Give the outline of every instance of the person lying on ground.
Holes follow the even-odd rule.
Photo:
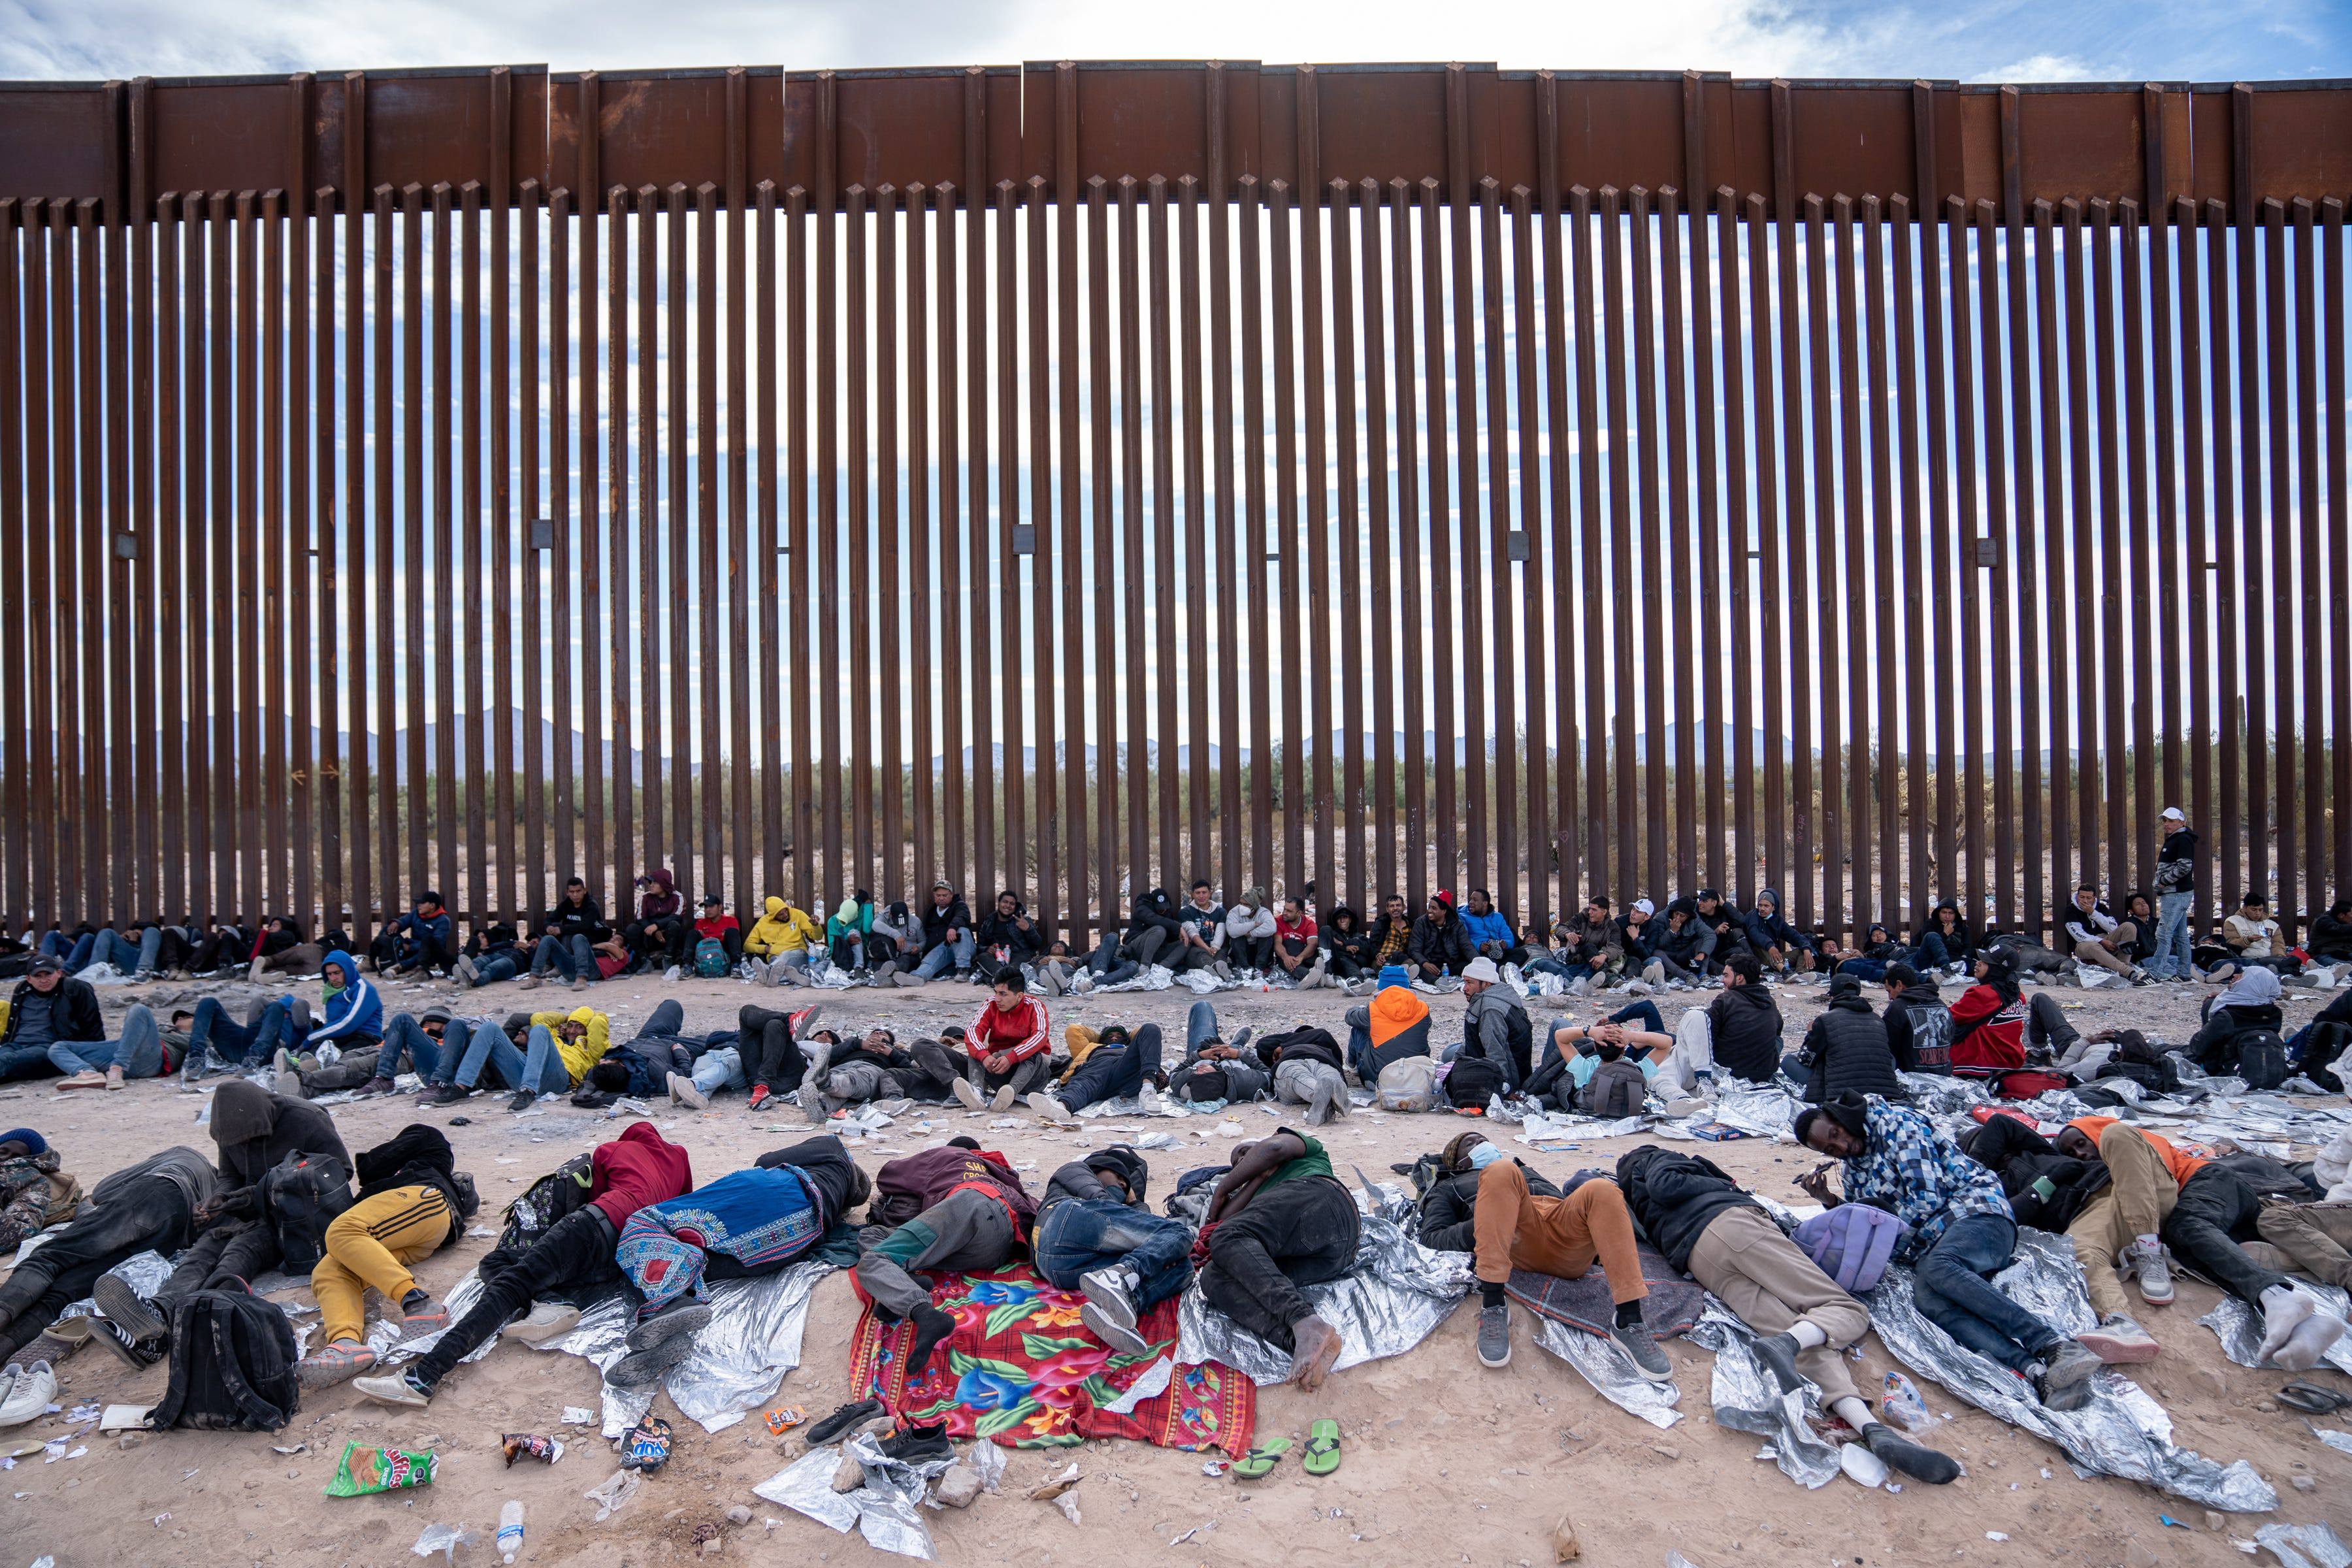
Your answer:
[[[626,1354],[605,1373],[609,1384],[632,1393],[649,1390],[690,1352],[696,1336],[712,1316],[706,1280],[755,1277],[780,1271],[812,1250],[835,1222],[866,1201],[871,1184],[837,1138],[826,1134],[761,1154],[753,1169],[732,1172],[688,1194],[639,1207],[624,1225],[616,1246],[616,1261],[641,1300],[632,1314]]]
[[[1360,1240],[1361,1218],[1354,1199],[1334,1176],[1323,1145],[1305,1134],[1285,1127],[1263,1141],[1235,1146],[1233,1163],[1215,1184],[1194,1249],[1207,1257],[1199,1277],[1202,1300],[1293,1359],[1288,1381],[1308,1393],[1319,1387],[1344,1349],[1339,1331],[1314,1311],[1300,1288],[1338,1279],[1353,1268]]]
[[[1811,1023],[1790,1068],[1790,1076],[1805,1085],[1802,1097],[1807,1103],[1821,1104],[1843,1094],[1875,1095],[1890,1100],[1907,1100],[1910,1095],[1900,1080],[1885,1026],[1863,995],[1862,980],[1851,972],[1841,972],[1831,977],[1826,1009]]]
[[[2169,1268],[2158,1232],[2176,1200],[2178,1186],[2151,1142],[2117,1137],[2106,1152],[2116,1156],[2111,1165],[2096,1145],[2073,1153],[2045,1139],[2021,1117],[2003,1114],[1962,1133],[1958,1142],[1975,1160],[1999,1174],[2019,1224],[2070,1237],[2098,1325],[2077,1338],[2105,1363],[2135,1363],[2155,1358],[2158,1346],[2141,1326],[2119,1286],[2118,1261],[2138,1275],[2141,1299],[2150,1306],[2168,1305],[2173,1298]]]
[[[805,1078],[808,1058],[796,1042],[795,1030],[814,1027],[822,1005],[815,1004],[795,1012],[785,1012],[748,1005],[739,1011],[739,1041],[750,1085],[747,1109],[755,1111],[765,1110],[771,1098],[795,1094]]]
[[[1797,1185],[1826,1207],[1862,1202],[1892,1213],[1908,1227],[1895,1258],[1915,1267],[1915,1300],[1922,1314],[1961,1346],[2014,1373],[2046,1408],[2077,1410],[2088,1402],[2098,1356],[2003,1294],[1990,1282],[2014,1257],[2017,1225],[2000,1181],[1990,1170],[1970,1159],[1925,1115],[1878,1098],[1848,1096],[1798,1113],[1793,1132],[1802,1145],[1843,1162],[1843,1198],[1829,1192],[1826,1163],[1800,1178]]]
[[[962,1081],[969,1069],[969,1059],[937,1039],[919,1038],[905,1048],[898,1046],[891,1029],[878,1026],[846,1042],[829,1028],[807,1031],[808,1068],[798,1095],[807,1119],[813,1125],[850,1105],[901,1098],[939,1104],[950,1099],[951,1085]]]
[[[1338,1041],[1326,1030],[1312,1025],[1301,1025],[1286,1030],[1259,1033],[1251,1047],[1259,1064],[1270,1073],[1276,1100],[1306,1107],[1306,1120],[1309,1126],[1320,1126],[1350,1113],[1351,1102],[1341,1066],[1342,1057]]]
[[[378,1355],[363,1340],[365,1297],[371,1289],[400,1311],[403,1342],[447,1327],[451,1314],[415,1279],[410,1268],[457,1240],[478,1205],[472,1178],[456,1170],[454,1153],[444,1133],[425,1124],[409,1124],[387,1142],[362,1152],[356,1162],[358,1195],[326,1228],[323,1256],[310,1272],[310,1289],[321,1312],[322,1346],[297,1363],[297,1380],[307,1392],[342,1383],[373,1367]]]
[[[71,1304],[89,1297],[98,1280],[125,1260],[151,1249],[168,1258],[184,1249],[196,1229],[198,1214],[218,1189],[221,1174],[201,1152],[184,1146],[173,1146],[97,1182],[80,1212],[14,1269],[0,1286],[0,1363],[14,1361]],[[142,1367],[149,1358],[134,1358],[120,1331],[105,1331],[109,1346]]]
[[[1597,1263],[1606,1274],[1615,1311],[1610,1336],[1625,1351],[1643,1377],[1656,1384],[1673,1384],[1673,1366],[1656,1344],[1641,1310],[1648,1291],[1623,1192],[1612,1179],[1592,1175],[1571,1184],[1562,1196],[1546,1196],[1533,1191],[1526,1170],[1482,1134],[1465,1134],[1479,1140],[1460,1149],[1461,1159],[1480,1173],[1473,1218],[1475,1271],[1482,1299],[1477,1334],[1479,1359],[1488,1368],[1501,1369],[1511,1360],[1510,1322],[1505,1289],[1515,1268],[1571,1280],[1583,1278]]]
[[[1169,1075],[1169,1092],[1192,1105],[1248,1102],[1265,1094],[1272,1076],[1248,1047],[1252,1031],[1244,1026],[1230,1042],[1222,1036],[1212,1003],[1204,998],[1193,1003],[1188,1012],[1187,1044],[1183,1059],[1176,1070]]]
[[[1053,1088],[1030,1093],[1027,1104],[1051,1121],[1068,1121],[1076,1112],[1096,1103],[1133,1096],[1142,1100],[1142,1114],[1153,1114],[1158,1108],[1158,1092],[1166,1080],[1161,1068],[1161,1030],[1157,1024],[1143,1024],[1132,1031],[1116,1023],[1098,1030],[1083,1023],[1066,1026],[1064,1038],[1071,1066]]]
[[[455,1366],[520,1315],[517,1337],[535,1345],[568,1333],[579,1321],[578,1301],[624,1282],[615,1257],[620,1232],[637,1209],[694,1190],[688,1152],[664,1140],[649,1122],[635,1121],[591,1152],[585,1186],[564,1190],[569,1209],[528,1241],[510,1232],[477,1267],[482,1288],[473,1305],[426,1352],[397,1373],[355,1380],[354,1390],[378,1404],[422,1409]]]
[[[887,1162],[877,1173],[869,1221],[891,1229],[864,1246],[852,1277],[884,1322],[913,1321],[914,1332],[904,1367],[909,1383],[924,1375],[934,1350],[954,1329],[954,1320],[933,1305],[929,1291],[914,1275],[987,1272],[1013,1261],[1027,1247],[1036,1205],[1003,1154],[982,1149],[969,1137],[958,1137],[946,1147]]]
[[[16,1128],[0,1133],[0,1252],[13,1253],[23,1241],[52,1225],[70,1220],[82,1204],[83,1193],[78,1179],[62,1172],[60,1153],[32,1128]]]
[[[2162,1250],[2168,1246],[2191,1267],[2263,1316],[2264,1332],[2257,1358],[2293,1372],[2311,1371],[2346,1330],[2346,1324],[2280,1272],[2261,1266],[2240,1243],[2260,1238],[2261,1199],[2251,1184],[2226,1164],[2178,1149],[2167,1140],[2110,1118],[2093,1116],[2070,1121],[2054,1140],[2060,1152],[2080,1160],[2096,1159],[2107,1166],[2116,1210],[2083,1264],[2087,1281],[2095,1268],[2101,1277],[2092,1302],[2103,1316],[2122,1296],[2113,1280],[2116,1259],[2140,1277],[2142,1297],[2156,1305],[2168,1302],[2173,1293]],[[2119,1247],[2116,1238],[2127,1231],[2130,1239]]]
[[[1475,1250],[1475,1207],[1484,1166],[1471,1158],[1475,1150],[1486,1143],[1484,1133],[1467,1131],[1456,1135],[1437,1155],[1425,1157],[1434,1166],[1430,1183],[1420,1197],[1417,1237],[1423,1245],[1433,1249],[1470,1253]],[[1559,1188],[1538,1172],[1517,1161],[1525,1172],[1531,1194],[1556,1198],[1561,1195]]]
[[[1827,1410],[1852,1427],[1870,1452],[1901,1474],[1933,1484],[1949,1484],[1961,1471],[1948,1455],[1911,1441],[1874,1417],[1842,1352],[1866,1338],[1871,1325],[1864,1307],[1830,1278],[1729,1175],[1702,1157],[1644,1143],[1619,1157],[1615,1177],[1633,1218],[1662,1255],[1718,1299],[1759,1336],[1753,1346],[1785,1394],[1811,1383]]]
[[[1891,929],[1881,921],[1869,924],[1863,938],[1852,951],[1834,950],[1835,943],[1824,943],[1822,967],[1832,973],[1844,973],[1870,983],[1882,980],[1889,965],[1911,957],[1910,950],[1895,939]]]
[[[1134,1150],[1123,1144],[1099,1149],[1058,1167],[1050,1178],[1034,1220],[1034,1263],[1041,1277],[1057,1289],[1082,1292],[1081,1320],[1088,1330],[1121,1353],[1138,1357],[1150,1348],[1138,1331],[1138,1321],[1153,1307],[1181,1293],[1192,1277],[1192,1229],[1177,1220],[1153,1215],[1144,1206],[1150,1174],[1147,1163]]]

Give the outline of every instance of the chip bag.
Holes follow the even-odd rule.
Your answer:
[[[414,1452],[363,1446],[356,1441],[348,1443],[324,1495],[331,1497],[350,1497],[425,1486],[434,1480],[437,1456],[429,1452]]]

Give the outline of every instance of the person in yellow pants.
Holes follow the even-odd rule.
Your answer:
[[[332,1385],[370,1369],[378,1357],[363,1340],[366,1293],[371,1288],[401,1309],[404,1341],[448,1326],[448,1310],[416,1282],[409,1266],[432,1255],[461,1234],[471,1185],[455,1175],[447,1142],[435,1129],[410,1127],[390,1143],[362,1153],[356,1163],[362,1184],[359,1198],[328,1225],[323,1256],[311,1273],[311,1288],[323,1319],[324,1346],[298,1363],[298,1381],[306,1391]]]

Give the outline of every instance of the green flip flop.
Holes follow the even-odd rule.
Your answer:
[[[1264,1478],[1275,1468],[1282,1457],[1293,1445],[1288,1437],[1275,1437],[1256,1446],[1232,1466],[1232,1472],[1237,1479],[1253,1480]]]
[[[1309,1436],[1303,1452],[1302,1464],[1307,1474],[1318,1477],[1328,1476],[1335,1472],[1340,1464],[1340,1428],[1336,1421],[1328,1418],[1315,1420],[1311,1425]]]

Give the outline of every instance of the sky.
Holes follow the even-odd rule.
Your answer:
[[[1457,59],[1565,69],[1721,69],[1742,75],[1909,77],[2011,81],[2284,79],[2352,76],[2352,6],[2323,0],[2253,0],[2234,5],[2169,0],[1648,0],[1637,5],[1522,0],[1194,0],[1174,6],[1065,0],[905,0],[889,5],[848,0],[0,0],[0,77],[68,79],[495,63],[544,63],[556,69],[776,65],[796,69],[1001,63],[1057,58],[1231,58],[1275,62]]]

